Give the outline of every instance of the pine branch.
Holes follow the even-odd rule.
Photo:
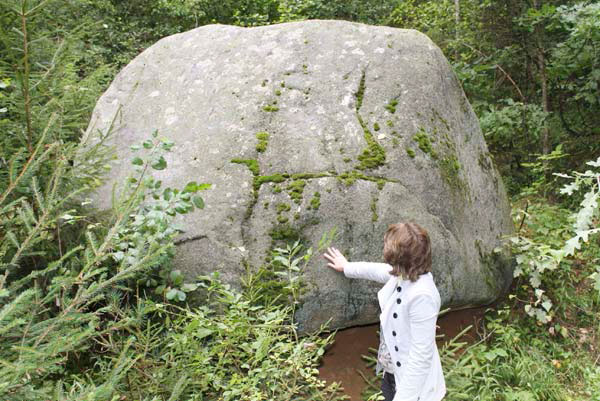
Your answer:
[[[10,179],[9,185],[5,191],[0,196],[0,205],[2,205],[8,197],[22,181],[32,174],[41,163],[48,158],[48,157],[58,146],[57,142],[47,145],[46,150],[38,157],[41,150],[45,145],[45,140],[50,128],[55,122],[57,117],[54,112],[50,118],[41,136],[35,149],[31,152],[30,156],[17,177],[13,179]],[[15,162],[12,160],[11,164]]]
[[[22,81],[21,83],[22,93],[24,100],[26,124],[26,142],[29,153],[33,153],[33,136],[31,108],[30,104],[31,100],[30,96],[29,83],[30,66],[29,59],[29,49],[27,25],[27,14],[26,10],[27,6],[27,0],[22,0],[21,5],[21,10],[20,15],[23,40],[23,54]]]

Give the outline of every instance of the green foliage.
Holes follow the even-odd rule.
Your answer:
[[[192,199],[192,194],[203,187],[191,182],[184,191],[165,189],[162,198],[157,196],[160,183],[151,177],[149,169],[164,169],[165,161],[156,151],[173,145],[157,139],[149,144],[151,156],[145,161],[136,158],[134,162],[140,169],[137,176],[127,181],[129,185],[117,199],[113,207],[114,215],[107,225],[89,222],[88,213],[77,204],[85,193],[95,188],[96,180],[86,180],[85,174],[96,173],[104,167],[104,152],[97,146],[90,147],[87,151],[54,143],[42,154],[43,135],[30,158],[21,170],[13,170],[7,188],[0,197],[0,223],[4,233],[0,239],[0,257],[2,305],[0,318],[2,322],[0,355],[2,359],[0,391],[4,399],[49,399],[55,390],[62,390],[62,385],[52,386],[49,380],[56,375],[64,374],[69,364],[83,352],[89,352],[97,340],[112,331],[123,330],[132,324],[130,319],[116,317],[115,306],[121,296],[129,296],[123,285],[155,268],[165,269],[164,264],[172,254],[173,240],[177,232],[172,221],[175,215],[190,212],[200,201]],[[118,357],[111,372],[101,379],[107,382],[94,390],[110,394],[109,388],[122,378],[122,371],[134,359]],[[33,172],[53,152],[59,161],[54,167],[49,185],[40,186]],[[80,225],[80,237],[72,239],[61,237],[61,232],[68,232],[72,225]],[[29,186],[32,195],[15,197],[15,188]],[[66,168],[68,158],[77,160],[77,168]],[[82,185],[71,191],[71,185]],[[130,345],[124,343],[122,351]],[[76,180],[75,175],[84,175]]]
[[[162,188],[162,182],[145,173],[150,169],[162,170],[167,167],[165,160],[161,153],[170,151],[174,144],[170,141],[159,137],[156,131],[152,139],[143,142],[142,146],[132,146],[133,151],[147,150],[148,156],[143,159],[138,156],[132,162],[135,170],[141,177],[127,179],[131,191],[135,191],[141,186],[145,189],[138,212],[132,225],[120,229],[116,234],[117,243],[113,257],[116,262],[126,267],[136,262],[137,256],[144,253],[147,242],[169,243],[181,232],[173,223],[173,218],[177,215],[187,214],[197,208],[204,209],[204,201],[196,192],[211,188],[209,184],[199,184],[195,182],[189,182],[182,190],[167,188]],[[164,295],[168,301],[185,301],[186,293],[196,289],[196,285],[185,283],[182,273],[171,268],[170,260],[174,255],[172,246],[165,255],[164,259],[159,261],[138,278],[138,283],[147,287],[155,288],[155,293]]]
[[[542,323],[550,323],[555,315],[551,310],[553,303],[544,287],[551,286],[552,280],[568,274],[572,261],[567,258],[575,256],[582,244],[589,243],[591,237],[600,233],[600,228],[597,227],[597,220],[600,215],[598,200],[600,189],[600,171],[587,170],[583,173],[574,171],[569,174],[556,174],[571,181],[564,185],[560,192],[571,197],[576,191],[584,191],[580,205],[575,213],[558,208],[545,206],[537,210],[529,211],[529,205],[526,210],[517,210],[517,219],[521,221],[521,227],[527,216],[532,220],[527,224],[528,234],[510,237],[511,249],[516,256],[517,268],[513,271],[516,278],[522,277],[528,280],[528,286],[534,294],[533,301],[525,302],[525,312]],[[595,286],[600,289],[598,269],[590,277],[595,280]],[[597,170],[600,166],[600,159],[586,163]],[[568,217],[572,222],[571,227],[567,222]]]
[[[512,98],[499,100],[496,104],[490,104],[487,108],[480,111],[480,124],[487,144],[498,153],[496,160],[500,165],[509,167],[515,163],[524,167],[523,163],[531,162],[530,154],[512,153],[512,149],[536,149],[541,139],[543,126],[548,116],[539,105],[515,102]],[[531,174],[530,170],[522,168],[506,175],[508,188],[512,192],[517,191],[522,184],[538,176]],[[503,167],[503,172],[507,172]]]
[[[186,382],[182,394],[187,399],[212,399],[217,396],[224,400],[239,400],[290,399],[295,396],[313,397],[320,393],[333,398],[335,391],[332,386],[327,387],[315,377],[317,363],[324,346],[329,339],[310,337],[297,341],[291,340],[285,330],[286,312],[278,308],[255,307],[246,297],[233,293],[228,288],[210,284],[209,295],[216,298],[217,302],[214,306],[225,311],[217,315],[208,305],[193,311],[184,311],[173,316],[170,333],[148,354],[147,362],[153,362],[146,375],[139,374],[132,378],[132,385],[151,394],[162,394],[162,384],[174,382],[179,377],[186,377]],[[168,354],[162,355],[155,351],[168,350]]]
[[[572,6],[562,6],[556,9],[556,13],[552,17],[552,23],[566,31],[566,37],[552,49],[549,73],[551,78],[562,95],[564,100],[559,104],[559,116],[565,129],[578,137],[584,137],[598,134],[600,125],[597,111],[600,106],[600,101],[598,94],[600,83],[600,53],[600,4],[581,2]]]
[[[279,7],[282,22],[289,21],[309,19],[336,19],[347,20],[371,24],[380,24],[391,11],[395,5],[395,1],[363,0],[303,0],[299,1],[293,0],[280,0]]]
[[[176,308],[168,305],[145,302],[138,310],[142,315],[160,323],[148,323],[147,327],[136,327],[132,333],[136,339],[131,346],[131,353],[137,357],[130,370],[126,380],[120,383],[119,390],[132,399],[140,399],[147,393],[158,399],[167,399],[172,392],[166,390],[176,385],[179,399],[199,400],[206,399],[239,400],[296,399],[324,399],[339,400],[337,384],[327,385],[318,378],[318,363],[332,337],[307,336],[298,338],[293,320],[293,313],[300,286],[299,276],[300,262],[310,259],[310,253],[299,255],[301,248],[297,243],[286,248],[274,250],[270,270],[263,269],[246,277],[244,292],[237,292],[214,277],[200,277],[197,283],[204,296],[202,305],[196,309]],[[282,297],[291,296],[292,303],[282,302]],[[280,283],[281,289],[274,286],[272,282]]]
[[[496,317],[488,317],[485,327],[486,333],[482,342],[465,347],[466,343],[460,341],[460,335],[446,343],[441,351],[443,368],[448,389],[448,400],[544,400],[552,401],[567,400],[567,393],[562,383],[557,380],[556,368],[552,362],[551,353],[559,351],[555,349],[549,352],[547,343],[539,339],[527,337],[525,332],[508,319],[509,309],[502,309]]]
[[[537,155],[548,153],[562,143],[566,154],[580,153],[591,159],[598,151],[599,104],[597,99],[599,70],[598,4],[580,1],[553,1],[525,2],[513,0],[500,2],[461,0],[457,11],[454,0],[430,1],[411,0],[399,2],[384,23],[388,25],[416,29],[427,34],[444,52],[451,62],[481,122],[486,139],[512,194],[516,194],[539,178],[525,164],[536,162]],[[570,158],[561,160],[560,168],[577,168],[581,161]]]
[[[291,312],[292,320],[296,307],[299,303],[299,298],[303,285],[300,271],[305,270],[312,256],[312,249],[308,248],[302,256],[303,245],[301,245],[299,239],[292,243],[290,242],[286,243],[284,248],[275,248],[271,251],[266,264],[262,265],[257,271],[249,274],[243,283],[244,290],[253,296],[254,300],[262,305],[279,305],[283,307],[291,307]]]

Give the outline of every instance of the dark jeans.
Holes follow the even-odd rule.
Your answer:
[[[381,390],[385,399],[384,401],[392,401],[395,394],[395,382],[394,375],[390,373],[386,372],[384,372],[384,376],[382,381]]]

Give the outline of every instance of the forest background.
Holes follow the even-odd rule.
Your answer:
[[[4,0],[0,8],[0,400],[342,400],[338,385],[320,382],[316,367],[332,337],[317,333],[299,338],[292,318],[300,287],[300,274],[317,252],[297,244],[279,244],[266,264],[248,272],[242,291],[228,287],[215,275],[189,282],[169,264],[174,252],[173,241],[178,232],[172,218],[205,205],[200,194],[211,184],[191,182],[183,188],[163,188],[151,172],[168,168],[162,155],[174,145],[156,133],[148,133],[148,140],[140,144],[127,190],[115,195],[114,210],[101,218],[89,210],[86,195],[99,185],[113,154],[102,142],[92,147],[79,145],[95,102],[124,64],[160,38],[210,23],[253,26],[308,19],[337,19],[421,30],[440,46],[453,67],[481,123],[482,131],[512,199],[516,234],[505,242],[515,256],[515,281],[507,297],[489,311],[478,329],[478,342],[467,345],[458,337],[447,341],[442,353],[450,400],[600,400],[600,307],[600,254],[598,194],[600,183],[600,3],[589,1],[507,0],[61,0]],[[185,302],[190,294],[203,300],[199,308],[190,309]],[[378,397],[368,386],[364,397]]]

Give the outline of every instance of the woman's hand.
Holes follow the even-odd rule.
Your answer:
[[[327,249],[327,252],[322,256],[329,261],[328,266],[333,269],[339,272],[343,272],[345,267],[348,263],[347,259],[335,248],[331,247]]]

